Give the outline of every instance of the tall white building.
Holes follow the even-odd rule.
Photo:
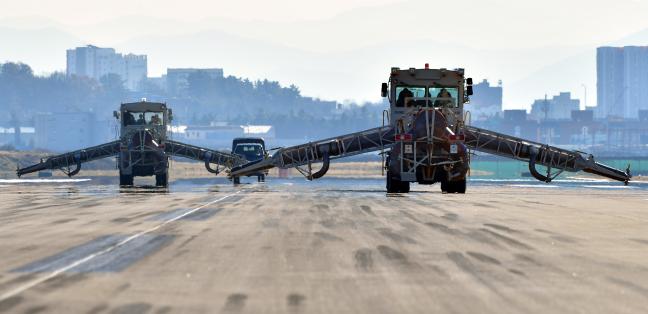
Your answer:
[[[637,119],[639,110],[648,110],[648,46],[626,46],[624,47],[598,47],[597,52],[597,101],[596,116],[600,118],[615,117],[620,117],[628,119]]]
[[[79,47],[67,50],[67,75],[73,75],[89,77],[99,81],[104,75],[111,74],[117,74],[122,78],[125,87],[131,90],[136,90],[140,82],[147,77],[147,56],[130,54],[124,55],[115,52],[114,48],[103,48],[90,45],[84,47]]]

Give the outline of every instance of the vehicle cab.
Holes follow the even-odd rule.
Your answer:
[[[265,154],[265,144],[263,138],[235,138],[232,143],[232,153],[236,154],[244,158],[250,162],[260,160],[264,158]]]
[[[413,112],[428,108],[440,109],[446,116],[452,125],[464,121],[463,110],[464,103],[468,101],[468,96],[472,94],[472,79],[464,79],[464,69],[432,69],[426,64],[425,69],[417,69],[413,68],[403,69],[396,67],[391,68],[389,83],[383,83],[381,92],[383,97],[388,97],[390,105],[390,124],[395,125],[401,122],[404,118],[411,117]]]
[[[172,119],[172,111],[163,103],[148,102],[144,100],[140,102],[128,103],[121,104],[120,111],[114,111],[114,117],[120,120],[120,132],[121,136],[141,130],[150,130],[153,134],[156,140],[161,141],[166,140],[167,134],[167,127]]]

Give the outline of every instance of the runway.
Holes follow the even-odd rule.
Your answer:
[[[381,180],[327,180],[308,182],[301,179],[283,180],[270,178],[266,184],[250,183],[234,187],[223,179],[174,182],[168,191],[154,188],[119,189],[114,183],[99,180],[43,182],[0,181],[0,312],[15,313],[445,313],[545,313],[549,312],[642,313],[648,306],[648,204],[646,184],[624,186],[604,181],[558,183],[553,185],[539,185],[526,181],[472,182],[466,195],[441,195],[438,186],[412,186],[413,193],[386,195]]]

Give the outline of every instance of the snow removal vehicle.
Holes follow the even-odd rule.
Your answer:
[[[167,132],[169,123],[173,119],[172,110],[163,103],[142,101],[121,104],[120,110],[114,112],[114,117],[120,121],[119,140],[50,157],[37,164],[17,169],[18,177],[30,173],[52,169],[60,169],[70,177],[79,173],[82,164],[95,160],[110,157],[116,157],[117,165],[119,171],[120,185],[125,186],[133,185],[133,179],[137,176],[155,176],[156,186],[168,187],[169,171],[169,157],[174,156],[187,158],[204,162],[206,170],[217,175],[221,171],[244,163],[245,159],[237,155],[181,143],[169,139]],[[216,168],[212,168],[212,164],[216,164]]]

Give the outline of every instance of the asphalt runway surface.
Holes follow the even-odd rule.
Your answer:
[[[269,178],[266,184],[250,183],[234,187],[223,179],[174,182],[168,190],[152,188],[117,188],[114,183],[97,180],[0,180],[0,313],[424,313],[645,313],[648,308],[648,191],[646,183],[628,186],[612,182],[567,180],[546,186],[526,180],[494,181],[472,181],[466,195],[442,195],[436,186],[412,186],[413,193],[387,195],[380,180],[325,180],[313,182]]]

